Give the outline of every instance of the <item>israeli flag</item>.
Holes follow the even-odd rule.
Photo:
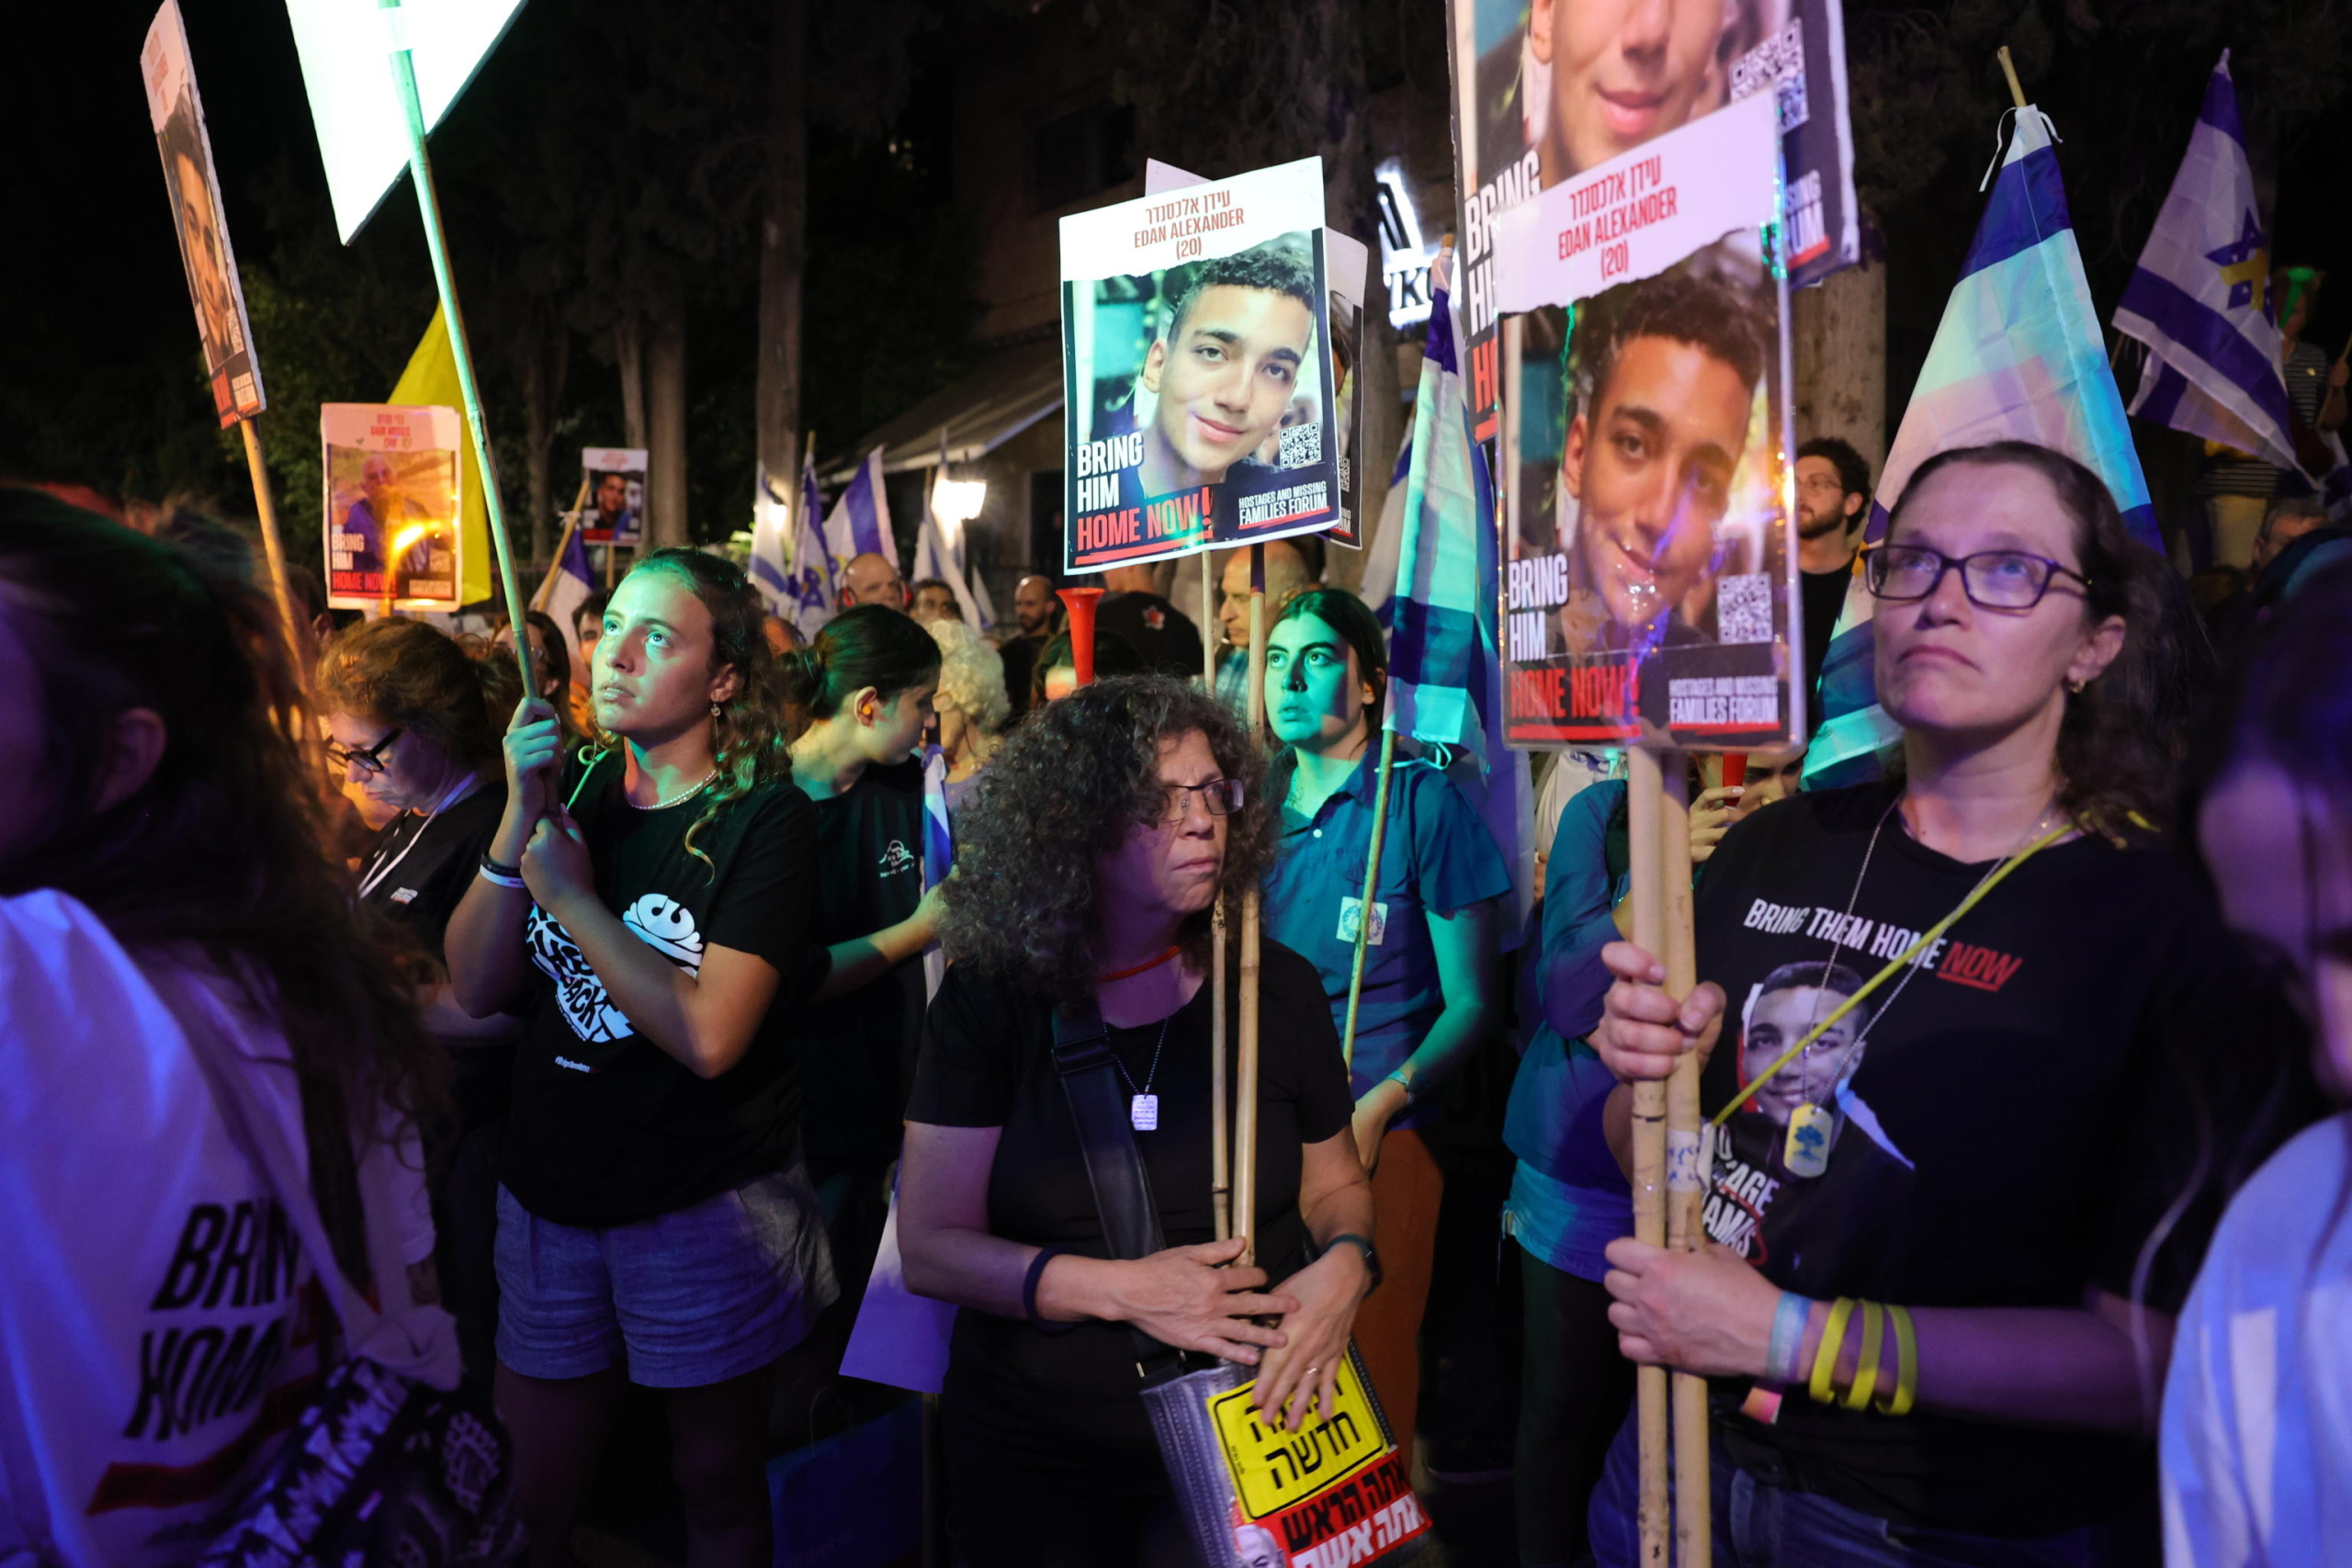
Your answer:
[[[838,583],[851,560],[861,554],[876,554],[896,562],[896,548],[883,479],[882,465],[883,448],[876,447],[847,483],[823,525],[824,550],[831,557],[833,580]]]
[[[804,466],[797,507],[762,468],[759,474],[760,502],[754,526],[749,574],[769,612],[793,624],[805,640],[812,638],[834,616],[838,602],[837,575],[818,525],[822,506],[813,466]]]
[[[577,612],[596,591],[595,580],[582,536],[576,527],[569,533],[564,548],[535,597],[534,605],[555,621],[566,644],[576,681],[585,689],[590,673],[581,655],[575,624]]]
[[[945,795],[949,767],[942,747],[928,743],[922,750],[922,885],[925,894],[945,878],[952,867],[954,856],[952,827]],[[928,998],[935,996],[944,977],[945,964],[943,951],[935,943],[922,954]]]
[[[1884,539],[1889,514],[1916,469],[1937,452],[2009,439],[2036,442],[2080,460],[2105,481],[2134,538],[2161,549],[2154,510],[2103,343],[2070,220],[2047,118],[2032,106],[2015,110],[2014,129],[1980,224],[1890,451],[1865,531],[1865,548]],[[1875,700],[1872,601],[1862,582],[1860,557],[1821,676],[1822,723],[1806,758],[1805,786],[1832,787],[1879,776],[1883,750],[1900,740],[1900,728]]]
[[[2211,76],[2186,154],[2112,321],[2117,332],[2145,344],[2150,351],[2131,413],[2222,444],[2292,471],[2297,469],[2287,392],[2279,364],[2280,338],[2268,285],[2270,260],[2225,50]]]

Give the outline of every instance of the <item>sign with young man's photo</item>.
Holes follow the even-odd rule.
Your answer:
[[[1315,157],[1226,179],[1200,183],[1060,220],[1066,393],[1065,570],[1076,574],[1327,529],[1340,518],[1342,502],[1321,163]]]
[[[1802,694],[1790,674],[1802,646],[1795,616],[1792,520],[1785,503],[1785,286],[1772,266],[1779,153],[1770,99],[1758,97],[1666,136],[1544,193],[1506,216],[1497,233],[1498,298],[1506,312],[1503,419],[1505,735],[1514,745],[1544,747],[1646,744],[1690,750],[1747,750],[1779,744],[1802,729]]]
[[[451,407],[322,404],[328,604],[334,608],[458,611],[463,570],[458,485],[459,460],[464,436],[459,416]]]
[[[645,484],[649,463],[648,449],[587,447],[582,450],[583,477],[587,482],[587,501],[578,523],[584,543],[634,547],[641,545]]]
[[[1481,440],[1492,438],[1501,382],[1497,275],[1495,224],[1503,213],[1656,140],[1758,95],[1771,99],[1788,175],[1788,267],[1792,286],[1808,286],[1860,259],[1860,220],[1854,193],[1841,0],[1657,0],[1634,7],[1616,0],[1448,0],[1457,186],[1464,206],[1460,281],[1453,299],[1470,356],[1464,367]]]

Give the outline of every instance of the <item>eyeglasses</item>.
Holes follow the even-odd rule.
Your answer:
[[[334,767],[341,769],[358,763],[364,774],[370,776],[384,770],[383,753],[403,732],[403,728],[395,727],[373,746],[363,750],[331,744],[326,748],[327,758]]]
[[[2013,550],[1984,551],[1954,558],[1926,546],[1881,544],[1867,551],[1866,582],[1873,596],[1892,602],[1917,602],[1935,593],[1947,573],[1957,568],[1968,600],[1981,608],[2028,610],[2040,604],[2056,575],[2070,577],[2088,589],[2090,579],[2047,558]]]
[[[1237,779],[1220,778],[1193,785],[1164,784],[1165,801],[1162,820],[1170,823],[1182,822],[1189,817],[1192,795],[1197,795],[1211,816],[1227,816],[1242,808],[1244,783]]]

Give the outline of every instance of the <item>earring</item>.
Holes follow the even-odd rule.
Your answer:
[[[715,720],[723,719],[724,716],[722,706],[718,702],[713,701],[710,707],[710,715]]]
[[[2067,682],[2068,690],[2072,694],[2080,695],[2086,689],[2087,682],[2079,679]]]

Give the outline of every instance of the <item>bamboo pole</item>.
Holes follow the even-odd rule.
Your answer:
[[[1393,774],[1396,738],[1395,729],[1384,728],[1378,762],[1373,822],[1358,922],[1353,946],[1351,976],[1342,1040],[1344,1062],[1351,1067],[1363,984],[1384,846],[1386,813]]]
[[[2014,65],[2009,49],[2005,45],[1996,50],[1996,58],[2013,98],[2014,107],[2021,109],[2027,107],[2028,101]]]
[[[567,516],[547,571],[533,596],[530,607],[533,611],[544,613],[566,549],[577,529],[591,488],[584,469],[575,504]]]
[[[1261,891],[1252,886],[1242,896],[1238,998],[1239,1015],[1236,1090],[1234,1180],[1235,1233],[1244,1241],[1238,1261],[1246,1268],[1254,1262],[1260,1033]],[[1250,546],[1250,588],[1248,714],[1252,739],[1262,737],[1265,723],[1263,677],[1266,649],[1265,559],[1263,544]]]
[[[1636,748],[1629,751],[1628,810],[1633,935],[1634,944],[1656,956],[1664,951],[1667,911],[1664,892],[1662,758],[1656,751]],[[1664,1367],[1645,1365],[1637,1369],[1636,1406],[1639,1462],[1638,1562],[1642,1568],[1666,1568],[1670,1529],[1668,1474],[1668,1379]],[[1632,1093],[1633,1205],[1635,1238],[1653,1247],[1665,1246],[1666,1084],[1656,1079],[1635,1082]]]
[[[1229,1092],[1227,1066],[1227,965],[1226,902],[1221,893],[1213,911],[1211,971],[1212,1105],[1212,1197],[1216,1240],[1227,1240],[1232,1233],[1230,1147],[1228,1142]],[[1204,624],[1208,626],[1215,592],[1211,551],[1199,552]],[[1215,639],[1203,636],[1204,690],[1214,698],[1216,688],[1216,655]]]
[[[301,626],[294,613],[286,558],[263,451],[254,419],[245,416],[237,421],[245,452],[274,597],[287,640],[288,659],[295,666],[299,685],[306,694],[310,690],[312,673],[302,655]]]
[[[520,633],[525,622],[525,605],[515,571],[468,334],[458,299],[427,149],[424,127],[411,54],[403,41],[389,51],[397,98],[403,109],[409,139],[409,163],[478,468],[481,477],[487,523],[510,624],[518,629],[513,644],[525,694],[536,691],[528,638]],[[397,12],[400,0],[379,0],[381,11]]]
[[[1675,1559],[1679,1568],[1706,1568],[1712,1562],[1710,1438],[1705,1379],[1679,1370],[1670,1377]],[[1679,1001],[1696,987],[1687,771],[1679,755],[1668,753],[1662,760],[1659,856],[1668,994]],[[1685,1053],[1668,1083],[1665,1132],[1667,1247],[1671,1250],[1696,1251],[1702,1246],[1700,1066],[1696,1053]]]

